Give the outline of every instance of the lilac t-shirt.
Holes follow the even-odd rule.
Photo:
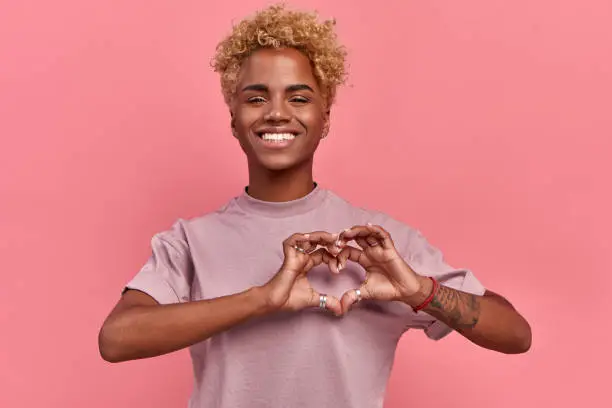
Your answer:
[[[452,331],[446,325],[423,312],[414,313],[411,308],[400,302],[363,301],[357,304],[346,316],[339,318],[315,308],[295,313],[282,313],[249,321],[190,347],[195,377],[194,389],[188,405],[192,408],[269,408],[329,407],[374,408],[381,407],[398,340],[408,329],[422,329],[431,339],[439,339]],[[380,212],[355,207],[329,190],[316,186],[308,196],[289,202],[266,202],[255,199],[244,192],[216,211],[188,221],[178,220],[170,230],[155,235],[152,240],[152,256],[126,287],[146,292],[161,304],[195,301],[233,294],[267,282],[278,270],[283,261],[282,241],[295,232],[327,231],[338,232],[345,228],[370,222],[380,225],[390,233],[398,250],[410,266],[420,275],[437,277],[443,285],[480,295],[486,290],[469,270],[453,268],[445,263],[441,252],[430,245],[418,231]],[[365,275],[359,264],[349,262],[339,276],[332,275],[324,264],[314,268],[307,277],[317,291],[339,297],[346,291],[359,286]]]

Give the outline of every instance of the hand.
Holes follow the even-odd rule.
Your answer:
[[[334,248],[339,235],[325,232],[313,232],[308,234],[293,234],[283,242],[284,261],[278,273],[267,283],[263,287],[267,297],[267,302],[273,311],[296,311],[311,307],[319,307],[320,295],[310,284],[307,278],[307,273],[314,267],[324,262],[333,265],[337,265],[334,253],[340,252],[338,248]],[[326,309],[338,316],[342,314],[342,310],[339,300],[333,296],[327,295]],[[324,246],[317,250],[317,246]]]
[[[356,290],[351,290],[345,293],[341,299],[342,311],[347,312],[353,304],[362,299],[392,301],[404,301],[419,292],[423,278],[415,273],[399,254],[389,233],[381,227],[369,224],[365,226],[357,226],[344,230],[340,235],[342,246],[353,239],[361,249],[346,246],[337,256],[339,262],[343,267],[349,259],[360,264],[366,270],[366,277],[360,288],[361,296],[358,296]]]

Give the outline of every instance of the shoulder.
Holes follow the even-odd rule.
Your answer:
[[[328,191],[330,201],[334,207],[346,213],[350,214],[350,218],[354,220],[355,225],[363,225],[370,223],[380,226],[389,232],[397,247],[405,247],[411,239],[419,235],[419,231],[412,227],[406,222],[379,209],[365,206],[356,205],[332,191]]]
[[[229,218],[236,216],[238,211],[233,204],[234,198],[215,210],[191,217],[185,217],[177,218],[165,229],[161,230],[154,234],[154,239],[159,239],[171,244],[188,246],[190,242],[198,236],[204,233],[218,232],[223,226],[227,227]]]

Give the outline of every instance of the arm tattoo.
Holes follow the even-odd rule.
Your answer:
[[[475,327],[479,320],[480,314],[480,300],[478,296],[450,288],[440,285],[437,292],[428,306],[425,311],[449,324],[452,328],[460,332],[466,329],[470,329]]]

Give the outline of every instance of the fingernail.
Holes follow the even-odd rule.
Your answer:
[[[373,224],[369,222],[367,224],[368,226],[372,226]]]
[[[310,234],[304,234],[305,239],[306,238],[309,238],[310,236]]]

